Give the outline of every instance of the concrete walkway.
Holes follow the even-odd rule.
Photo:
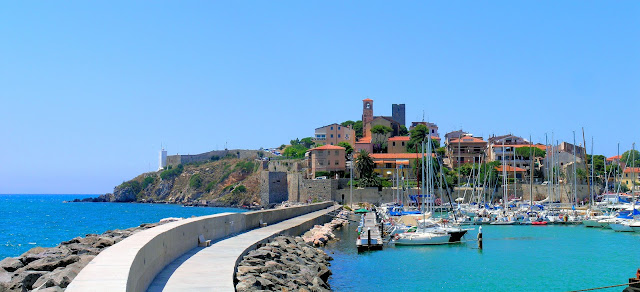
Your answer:
[[[193,249],[175,260],[163,269],[153,280],[147,291],[151,292],[164,291],[236,291],[233,279],[236,264],[245,253],[253,248],[259,243],[281,234],[292,235],[299,235],[318,223],[318,219],[329,212],[336,210],[340,206],[334,206],[329,208],[289,219],[273,225],[252,230],[217,242],[206,248],[201,247]]]

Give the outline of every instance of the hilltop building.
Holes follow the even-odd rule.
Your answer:
[[[398,123],[400,125],[406,125],[405,118],[405,104],[392,104],[392,119]]]
[[[329,125],[317,128],[315,130],[313,141],[318,144],[329,145],[336,145],[341,142],[348,142],[350,145],[355,146],[355,132],[350,126],[346,127],[336,123],[334,123]]]
[[[162,148],[159,154],[159,166],[158,171],[163,170],[167,165],[167,151],[163,148]]]

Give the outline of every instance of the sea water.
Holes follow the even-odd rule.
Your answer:
[[[437,246],[385,246],[383,250],[358,253],[355,246],[357,223],[352,224],[334,232],[340,240],[328,244],[324,250],[334,258],[330,268],[334,274],[329,278],[329,285],[336,291],[568,291],[627,283],[629,278],[633,278],[640,265],[640,233],[620,233],[609,230],[587,228],[581,225],[569,226],[552,225],[548,226],[499,226],[483,225],[483,250],[479,250],[475,241]],[[467,240],[476,240],[478,226],[471,226],[472,230],[465,236]],[[597,291],[621,291],[626,287],[617,287]]]
[[[188,207],[169,204],[106,203],[64,203],[65,200],[69,201],[78,198],[94,197],[98,195],[0,195],[0,259],[17,256],[36,246],[47,247],[57,246],[60,242],[69,240],[75,237],[92,233],[99,234],[108,230],[128,228],[138,226],[143,223],[154,223],[164,218],[171,217],[183,217],[200,216],[226,212],[241,212],[245,210],[232,208]]]

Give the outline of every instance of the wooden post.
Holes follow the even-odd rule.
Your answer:
[[[367,244],[369,249],[370,249],[371,243],[371,231],[369,228],[367,231],[367,238],[368,236],[367,241],[368,239]]]
[[[482,230],[482,226],[480,226],[479,229],[478,236],[477,234],[478,243],[478,247],[481,251],[483,249],[483,245],[482,241],[483,239]]]

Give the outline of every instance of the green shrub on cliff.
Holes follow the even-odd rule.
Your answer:
[[[199,174],[195,173],[197,174],[192,175],[189,181],[189,186],[193,189],[199,189],[202,185],[202,179]]]
[[[145,178],[142,183],[142,187],[143,191],[145,189],[151,184],[155,182],[155,177],[149,176]]]
[[[185,167],[181,164],[174,168],[173,168],[170,166],[160,174],[161,179],[165,180],[170,179],[171,179],[178,176],[183,172],[184,168]]]
[[[241,161],[237,163],[234,169],[234,171],[240,171],[246,173],[252,173],[254,170],[257,164],[252,161]]]
[[[215,187],[216,183],[215,181],[210,181],[212,182],[209,182],[206,186],[204,191],[206,192],[210,192]]]
[[[130,189],[132,194],[136,194],[136,195],[141,192],[143,188],[142,188],[141,184],[137,181],[132,180],[132,181],[123,182],[119,187],[121,190],[128,189],[126,188]]]
[[[238,185],[232,192],[232,194],[236,195],[242,193],[243,193],[247,191],[247,188],[243,185]]]

